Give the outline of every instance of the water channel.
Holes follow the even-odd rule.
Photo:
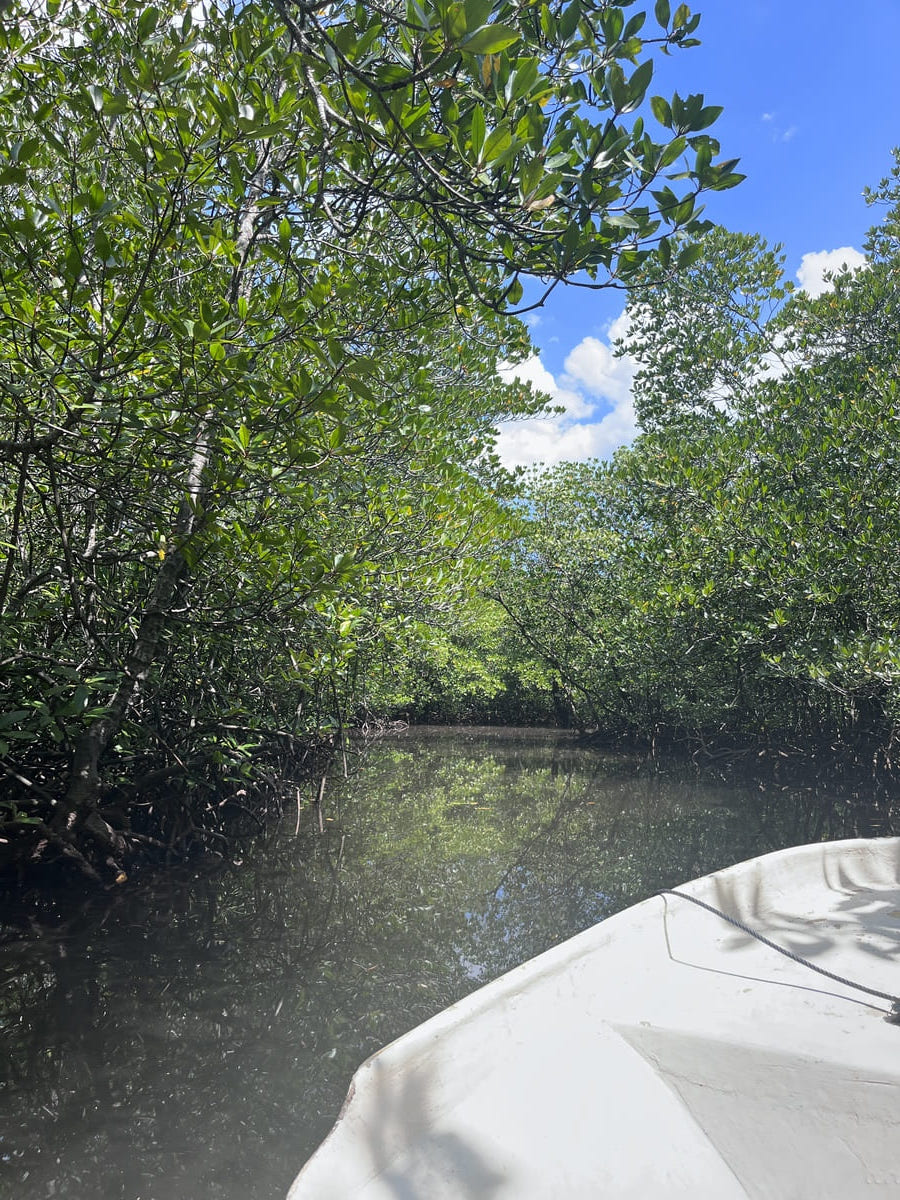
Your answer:
[[[894,832],[813,780],[802,787],[716,782],[687,768],[661,770],[657,764],[585,747],[569,736],[538,730],[416,730],[385,739],[369,751],[362,769],[339,787],[329,784],[322,818],[305,802],[267,838],[248,842],[233,864],[202,864],[142,878],[30,929],[8,926],[0,943],[0,1023],[5,1047],[0,1065],[0,1196],[28,1200],[281,1200],[293,1176],[331,1126],[354,1070],[367,1055],[473,988],[655,890],[771,849],[829,837]]]

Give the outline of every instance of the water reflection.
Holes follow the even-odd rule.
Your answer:
[[[767,850],[824,837],[890,829],[821,788],[761,790],[757,784],[729,785],[658,771],[632,759],[582,749],[571,739],[530,732],[416,732],[378,745],[362,772],[341,790],[329,789],[324,836],[310,806],[296,835],[293,819],[268,842],[249,847],[242,866],[138,882],[27,934],[9,928],[0,951],[4,1092],[0,1105],[0,1189],[23,1200],[62,1196],[70,1200],[275,1200],[332,1124],[354,1069],[370,1052],[488,979],[654,890]]]

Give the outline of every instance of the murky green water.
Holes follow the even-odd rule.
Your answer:
[[[0,1194],[22,1200],[277,1200],[336,1117],[353,1070],[372,1051],[480,984],[656,889],[784,845],[888,828],[863,828],[838,797],[819,790],[712,785],[684,772],[666,775],[633,759],[584,750],[565,737],[530,731],[417,731],[379,744],[357,777],[326,792],[324,835],[308,803],[268,841],[248,845],[241,865],[127,884],[112,897],[65,914],[51,930],[8,931],[0,948],[3,1095],[0,1101]]]

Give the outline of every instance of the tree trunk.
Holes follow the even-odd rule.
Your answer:
[[[68,790],[53,819],[52,826],[55,830],[69,830],[97,805],[99,788],[99,764],[101,756],[120,729],[130,707],[157,655],[162,634],[180,582],[188,569],[183,546],[196,535],[203,522],[197,520],[204,472],[209,460],[209,445],[205,422],[195,438],[195,447],[175,528],[176,547],[166,555],[158,571],[152,592],[124,667],[124,672],[105,716],[93,723],[75,744]]]
[[[162,636],[179,584],[188,570],[184,549],[206,523],[209,513],[202,501],[205,476],[211,459],[212,436],[208,414],[201,418],[194,439],[194,448],[173,532],[174,547],[162,561],[119,684],[104,717],[93,723],[74,746],[68,790],[51,824],[55,831],[73,831],[77,825],[103,844],[102,821],[96,813],[99,794],[99,767],[102,756],[118,732],[158,653]],[[248,265],[255,238],[257,221],[264,215],[259,203],[270,171],[271,142],[260,142],[258,158],[247,185],[247,201],[241,216],[236,244],[239,259],[233,270],[228,293],[229,302],[234,304],[249,291]],[[108,825],[110,850],[120,841]]]

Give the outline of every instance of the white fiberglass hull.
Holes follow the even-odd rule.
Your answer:
[[[685,900],[669,895],[638,904],[514,970],[433,1018],[372,1057],[355,1074],[346,1105],[333,1131],[300,1173],[287,1200],[667,1200],[674,1197],[809,1200],[900,1197],[900,1027],[884,1020],[891,1004],[820,976]],[[900,994],[900,838],[826,843],[777,852],[702,878],[678,889],[716,906],[820,966],[892,995]]]

